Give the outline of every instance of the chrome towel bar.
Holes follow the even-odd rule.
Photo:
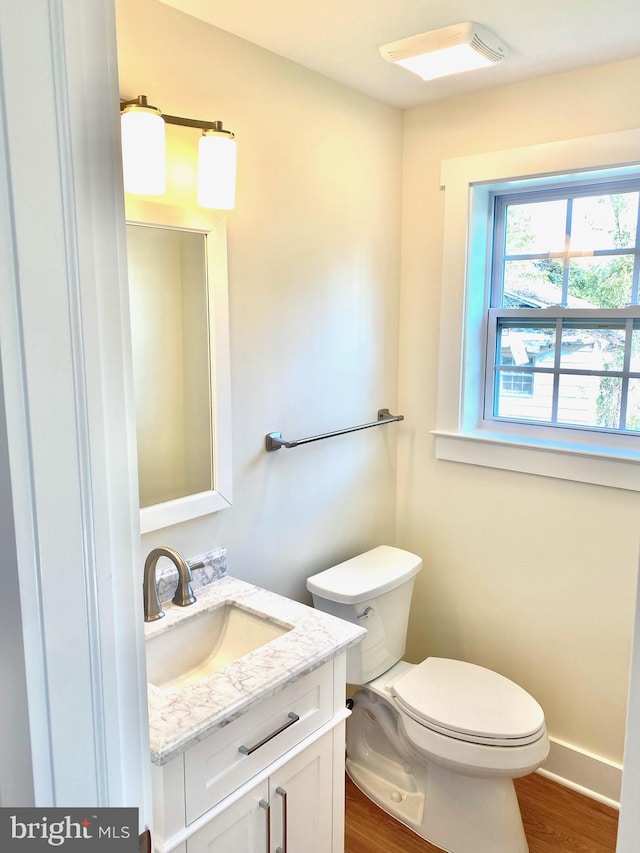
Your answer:
[[[391,415],[388,409],[379,409],[377,415],[377,420],[372,422],[317,435],[292,441],[283,440],[281,432],[273,432],[266,435],[265,441],[266,451],[272,451],[278,450],[282,447],[291,448],[312,442],[345,434],[382,425],[388,423],[405,420],[403,415]]]

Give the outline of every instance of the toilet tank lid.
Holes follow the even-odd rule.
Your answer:
[[[391,590],[414,577],[422,567],[421,558],[409,552],[395,547],[382,545],[334,566],[307,579],[307,589],[313,594],[330,601],[349,604],[361,602]]]

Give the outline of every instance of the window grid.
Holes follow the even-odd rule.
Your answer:
[[[628,420],[630,384],[640,378],[640,372],[631,370],[633,331],[640,329],[639,283],[640,279],[640,180],[603,184],[599,183],[541,191],[499,194],[494,197],[493,220],[493,242],[487,350],[487,380],[485,384],[485,419],[512,421],[530,424],[635,434],[640,430],[640,425],[633,425]],[[612,197],[623,193],[637,195],[635,238],[632,245],[588,251],[571,249],[574,215],[574,200],[583,197]],[[569,308],[571,261],[576,258],[619,258],[633,257],[631,279],[630,304],[622,308]],[[561,199],[566,205],[563,251],[507,253],[507,218],[509,206]],[[521,308],[505,307],[505,270],[509,261],[559,261],[562,265],[561,304],[543,307]],[[578,385],[581,377],[602,377],[620,382],[619,396],[609,403],[609,418],[617,411],[617,424],[604,426],[599,423],[579,423],[561,416],[561,380]],[[588,328],[618,331],[624,328],[624,346],[620,368],[588,369],[568,366],[562,363],[565,330],[579,328],[580,321]],[[516,363],[503,354],[502,330],[518,326],[504,326],[504,320],[523,320],[520,328],[547,329],[555,320],[555,349],[552,366]],[[509,397],[532,396],[536,376],[546,376],[552,380],[549,419],[529,414],[501,412],[501,404]],[[599,383],[598,400],[593,404],[596,410],[608,387],[615,387],[615,383]],[[516,390],[518,386],[531,388],[525,392]],[[525,377],[529,377],[529,385],[525,386]]]
[[[632,338],[634,330],[640,333],[640,321],[634,316],[628,316],[624,323],[625,339],[623,362],[621,369],[584,369],[561,366],[562,346],[555,346],[553,367],[499,363],[500,336],[498,332],[501,319],[526,319],[527,325],[535,325],[536,317],[548,327],[549,319],[545,310],[527,311],[523,309],[490,309],[489,318],[488,352],[496,355],[492,358],[494,381],[487,385],[485,408],[486,412],[495,412],[499,389],[511,391],[515,390],[503,384],[503,378],[507,375],[532,377],[530,381],[531,392],[522,390],[521,394],[532,394],[536,375],[551,377],[552,383],[552,399],[549,420],[529,418],[521,422],[575,428],[575,424],[563,423],[558,417],[560,394],[560,381],[562,377],[601,377],[621,380],[621,390],[618,428],[606,431],[637,433],[637,429],[625,428],[627,417],[627,406],[630,381],[640,380],[640,370],[631,370]],[[564,309],[561,316],[555,319],[555,341],[561,341],[566,320],[584,319],[584,313],[569,309]],[[598,315],[605,320],[609,317],[609,313],[599,311]],[[491,415],[494,419],[519,420],[515,418],[502,418]],[[604,427],[586,427],[603,431]]]

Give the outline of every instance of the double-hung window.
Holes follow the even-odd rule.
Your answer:
[[[640,129],[443,161],[441,183],[445,193],[437,424],[434,430],[436,456],[442,459],[631,489],[640,491]]]
[[[493,195],[492,218],[491,296],[488,321],[485,391],[485,418],[541,425],[630,433],[640,433],[640,310],[638,286],[640,267],[640,229],[638,225],[640,180],[603,183]]]

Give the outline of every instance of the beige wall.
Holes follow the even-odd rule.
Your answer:
[[[288,438],[297,438],[375,419],[377,408],[396,406],[397,386],[402,114],[261,49],[151,0],[121,0],[117,3],[120,92],[128,98],[142,93],[168,113],[211,120],[220,119],[237,134],[239,162],[236,210],[228,215],[233,451],[233,507],[211,516],[144,536],[141,556],[158,543],[177,547],[189,556],[223,544],[228,550],[231,573],[298,598],[306,598],[305,579],[310,574],[366,548],[395,539],[396,426],[389,426],[268,455],[264,450],[264,434],[278,429]],[[172,154],[167,201],[188,206],[196,203],[193,181],[198,132],[170,127],[167,140]]]
[[[441,159],[637,127],[640,121],[640,100],[633,82],[640,72],[640,61],[634,60],[590,70],[541,79],[437,103],[405,112],[405,137],[400,370],[400,405],[408,418],[399,449],[398,504],[398,543],[424,556],[426,567],[416,583],[409,637],[410,658],[417,661],[429,654],[459,657],[493,668],[518,681],[538,698],[545,709],[552,736],[613,761],[621,761],[640,527],[640,497],[637,493],[435,460],[432,431],[435,426],[440,312],[443,198],[439,185]]]

